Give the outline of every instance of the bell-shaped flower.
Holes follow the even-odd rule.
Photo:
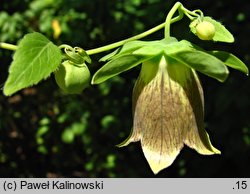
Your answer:
[[[152,59],[143,63],[140,75],[135,85],[133,93],[133,111],[134,121],[132,133],[128,140],[121,145],[126,145],[131,142],[140,141],[145,156],[153,172],[157,173],[161,170],[171,165],[185,144],[194,149],[201,154],[216,154],[221,152],[213,147],[209,139],[208,135],[204,129],[203,114],[204,116],[204,107],[203,92],[197,75],[195,71],[189,68],[172,58],[164,56],[159,57],[161,58]]]
[[[218,154],[221,152],[212,145],[208,134],[204,128],[204,105],[203,92],[196,70],[205,74],[222,82],[227,78],[229,72],[226,65],[242,71],[247,74],[249,69],[237,58],[233,55],[229,53],[218,51],[207,52],[184,40],[179,42],[174,38],[157,41],[146,42],[144,41],[135,41],[129,42],[119,49],[101,59],[110,61],[97,71],[92,80],[92,83],[98,84],[112,77],[137,65],[142,64],[141,71],[134,87],[132,104],[133,110],[133,127],[130,136],[122,143],[118,146],[125,146],[132,142],[140,141],[143,152],[152,170],[156,174],[161,170],[171,165],[185,144],[199,153],[205,155]]]

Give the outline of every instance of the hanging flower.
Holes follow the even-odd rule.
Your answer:
[[[196,70],[205,74],[222,82],[226,79],[229,73],[226,65],[248,73],[246,66],[237,58],[232,54],[220,51],[206,52],[190,42],[184,40],[178,41],[174,38],[152,41],[148,42],[142,41],[137,41],[129,42],[121,48],[101,59],[110,61],[95,73],[91,82],[97,84],[140,64],[142,64],[140,75],[135,84],[133,92],[133,126],[132,131],[128,139],[118,146],[125,146],[132,142],[140,141],[143,152],[152,170],[155,174],[171,165],[185,144],[199,153],[205,155],[220,154],[219,150],[212,146],[209,136],[204,128],[204,101],[202,88]]]
[[[135,85],[133,93],[133,107],[134,121],[132,134],[127,141],[120,146],[126,145],[131,142],[140,141],[145,156],[153,172],[157,173],[161,170],[171,165],[185,144],[194,149],[201,154],[217,154],[221,152],[212,146],[208,135],[204,129],[204,124],[203,120],[204,110],[203,92],[196,72],[175,60],[168,57],[163,56],[159,58],[143,62],[140,75]]]

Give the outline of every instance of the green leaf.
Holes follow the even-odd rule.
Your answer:
[[[144,41],[134,40],[136,41],[131,41],[126,43],[121,47],[112,52],[105,56],[100,59],[99,61],[108,61],[116,58],[127,54],[131,54],[135,51],[143,47],[144,46],[157,44],[161,44],[161,41],[163,40],[149,41]],[[172,38],[171,40],[173,41]]]
[[[219,22],[218,22],[210,17],[204,17],[203,20],[209,22],[213,24],[215,28],[215,34],[212,40],[215,41],[231,43],[234,42],[234,38],[232,34]],[[192,33],[196,34],[196,26],[197,26],[199,22],[197,18],[196,20],[192,21],[189,26]]]
[[[181,41],[166,45],[164,49],[164,51],[166,55],[170,55],[178,52],[189,50],[192,51],[190,50],[195,50],[197,49],[193,47],[193,44],[188,41],[184,40],[181,40]]]
[[[36,84],[43,79],[45,79],[54,71],[55,71],[60,64],[62,55],[60,49],[50,41],[43,35],[39,33],[36,32],[25,35],[18,46],[17,50],[14,55],[14,58],[9,70],[9,75],[5,84],[4,89],[4,94],[8,96],[22,89],[30,86]]]
[[[100,59],[99,58],[99,62],[105,62],[111,59],[111,58],[117,54],[118,54],[121,49],[121,47],[108,54],[104,56]]]
[[[171,41],[171,42],[164,39],[160,41],[152,41],[148,42],[148,45],[146,45],[134,51],[132,54],[136,55],[151,56],[155,56],[160,54],[161,53],[165,52],[167,55],[173,53],[183,50],[190,50],[194,49],[189,41],[179,41],[181,42],[175,41]],[[171,38],[170,40],[172,40]]]
[[[232,54],[224,51],[212,51],[208,52],[208,53],[214,56],[222,61],[228,66],[232,68],[240,71],[246,74],[247,76],[249,73],[249,71],[247,66],[238,58]]]
[[[217,41],[230,43],[234,42],[234,38],[232,34],[219,22],[218,22],[210,17],[204,17],[203,21],[207,21],[213,24],[215,28],[216,31],[214,37],[213,36],[213,41]]]
[[[131,53],[136,50],[148,44],[148,42],[144,41],[134,40],[136,41],[131,41],[126,43],[121,47],[117,49],[111,53],[110,53],[107,55],[101,58],[99,61],[104,61],[102,62],[107,61],[113,59],[114,57],[118,57],[118,56],[126,54]]]
[[[227,68],[222,61],[211,55],[207,53],[200,51],[190,51],[186,50],[188,51],[183,51],[175,53],[171,55],[170,55],[178,61],[188,66],[189,67],[194,69],[211,77],[223,82],[225,81],[229,73],[228,69]]]
[[[150,46],[144,46],[141,48],[136,50],[131,54],[136,55],[150,56],[154,56],[159,54],[163,52],[165,50],[161,47],[157,47],[153,45],[148,45]]]
[[[143,46],[140,48],[132,52],[132,54],[137,55],[150,56],[154,56],[159,55],[159,54],[164,52],[167,55],[185,50],[194,50],[197,48],[194,48],[192,44],[190,42],[183,40],[179,42],[176,41],[172,42],[168,42],[164,39],[160,41],[152,41],[148,42],[148,45]]]
[[[128,54],[119,57],[112,60],[107,63],[96,72],[93,76],[91,83],[94,84],[99,84],[114,76],[119,74],[132,68],[140,64],[144,61],[150,58],[149,56],[144,56]]]
[[[177,39],[173,37],[169,37],[168,39],[165,39],[153,41],[141,41],[137,40],[128,42],[126,43],[121,47],[112,52],[105,56],[100,59],[99,61],[108,61],[116,58],[126,54],[146,55],[154,55],[150,52],[158,53],[159,50],[164,48],[168,45],[172,44],[173,43],[178,43],[178,41]]]
[[[92,84],[98,84],[120,73],[128,70],[132,68],[146,60],[154,57],[159,55],[164,52],[167,55],[181,51],[186,50],[195,50],[190,42],[186,41],[182,41],[178,42],[177,39],[170,37],[172,38],[155,41],[132,41],[127,43],[121,48],[104,57],[102,60],[112,60],[106,64],[96,72],[92,79]]]
[[[184,44],[185,46],[184,50],[187,50],[189,48],[191,48],[193,50],[206,51],[204,49],[197,45],[186,40],[182,40],[179,42],[182,42],[184,48]],[[179,48],[179,50],[182,49],[183,50],[182,48]]]

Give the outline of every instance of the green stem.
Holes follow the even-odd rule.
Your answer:
[[[1,43],[0,41],[0,48],[1,48],[14,51],[17,50],[17,46],[12,44],[6,43]]]
[[[88,50],[85,52],[89,55],[97,54],[98,53],[113,49],[120,46],[129,41],[140,39],[145,37],[165,27],[165,23],[163,23],[153,28],[135,36],[119,41],[111,44],[100,47],[93,49]],[[17,48],[17,46],[15,45],[10,44],[6,43],[0,43],[0,48],[2,48],[15,51]],[[58,47],[61,49],[69,46],[70,45],[63,44]],[[176,17],[177,18],[172,18],[174,19],[170,22],[172,23],[177,21],[180,20]]]
[[[140,39],[145,37],[163,28],[164,28],[165,24],[166,23],[163,23],[153,28],[142,33],[132,37],[116,42],[108,45],[93,49],[88,50],[85,52],[89,55],[97,54],[98,53],[113,49],[122,45],[127,42]]]
[[[74,49],[70,46],[70,45],[64,44],[61,45],[57,48],[62,49],[68,48],[72,50]]]
[[[90,55],[96,54],[102,52],[113,49],[117,47],[121,46],[125,43],[131,41],[140,39],[145,37],[163,28],[165,28],[164,27],[166,23],[163,23],[149,30],[135,36],[122,40],[118,42],[114,43],[108,45],[93,49],[89,50],[86,51],[87,54]],[[178,21],[183,17],[183,13],[182,15],[180,14],[181,15],[174,17],[176,18],[171,19],[170,23],[173,23]]]
[[[171,37],[170,36],[170,27],[171,21],[175,12],[178,10],[179,10],[179,17],[177,17],[181,19],[183,17],[183,13],[182,10],[178,9],[181,7],[183,7],[181,3],[179,2],[177,2],[172,8],[169,12],[166,18],[165,25],[165,38]]]
[[[165,23],[163,23],[153,28],[135,36],[116,42],[111,44],[93,49],[88,50],[85,52],[89,55],[91,55],[103,52],[109,50],[113,49],[122,45],[126,43],[127,42],[140,39],[145,37],[165,27],[165,37],[169,37],[170,35],[170,24],[171,24],[178,21],[183,18],[183,13],[182,8],[184,8],[186,12],[186,10],[182,5],[180,2],[177,2],[170,11],[166,19]],[[15,45],[10,44],[6,43],[0,43],[0,48],[2,48],[15,51],[17,48],[17,46]],[[179,9],[179,15],[173,18],[172,18],[177,9]],[[68,45],[62,44],[64,45],[59,46],[60,49],[67,47],[71,47]]]
[[[201,15],[203,18],[203,12],[202,11],[198,9],[198,10],[191,11],[182,6],[181,8],[185,14],[191,21],[195,19],[196,18],[200,17]],[[199,14],[195,13],[198,12],[199,12]]]

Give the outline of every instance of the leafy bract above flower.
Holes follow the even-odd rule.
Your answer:
[[[234,55],[225,51],[212,51],[208,52],[208,53],[214,56],[222,61],[228,66],[235,69],[240,71],[246,74],[247,76],[249,73],[249,71],[246,65],[238,58]]]
[[[163,55],[169,56],[173,58],[191,68],[207,75],[222,82],[225,81],[229,73],[226,65],[237,70],[239,70],[247,74],[248,70],[244,63],[237,58],[233,55],[229,53],[218,51],[214,51],[208,52],[203,50],[199,47],[185,40],[177,41],[174,37],[169,39],[164,39],[157,41],[132,41],[125,44],[120,48],[111,53],[101,59],[101,61],[109,61],[95,73],[92,79],[92,84],[97,84],[101,83],[114,76],[118,74],[128,70],[138,65],[147,60],[159,55]]]
[[[207,155],[220,153],[220,151],[213,147],[211,143],[208,135],[204,128],[204,121],[203,123],[204,111],[203,92],[196,71],[198,71],[222,82],[226,79],[229,73],[227,66],[241,71],[247,74],[248,70],[244,63],[230,53],[225,53],[218,51],[207,52],[195,45],[185,40],[179,41],[173,38],[156,41],[135,41],[129,42],[112,53],[102,58],[102,61],[109,61],[95,73],[92,79],[92,84],[99,84],[116,75],[132,68],[142,63],[140,76],[136,82],[133,92],[133,113],[134,119],[132,132],[129,138],[119,146],[127,145],[131,142],[140,141],[145,156],[153,172],[156,173],[172,164],[179,152],[185,144],[194,149],[199,153]]]

